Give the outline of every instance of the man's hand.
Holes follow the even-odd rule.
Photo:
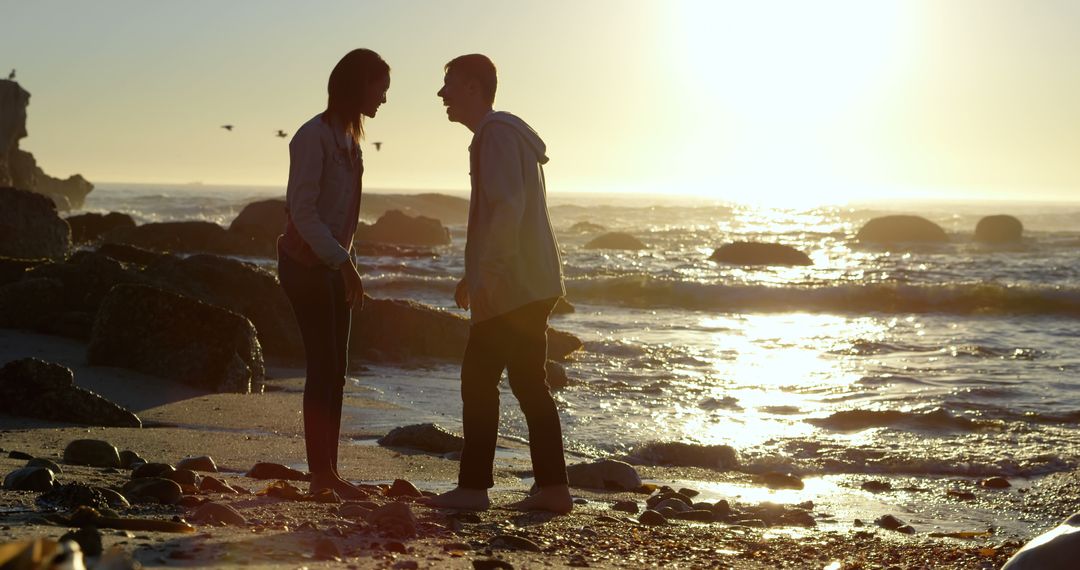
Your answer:
[[[465,278],[462,278],[457,285],[454,296],[455,302],[458,307],[464,310],[468,310],[470,306],[470,302],[467,283]]]
[[[345,290],[346,302],[351,304],[358,308],[362,308],[363,304],[364,290],[361,278],[354,265],[350,262],[343,263],[339,269],[343,278]]]

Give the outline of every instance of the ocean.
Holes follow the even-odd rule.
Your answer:
[[[797,209],[767,208],[671,196],[551,195],[550,212],[562,249],[568,297],[577,312],[552,317],[551,326],[576,334],[586,346],[566,364],[571,385],[557,393],[569,452],[585,457],[623,454],[651,440],[730,445],[738,451],[744,472],[783,471],[831,482],[846,476],[930,479],[1004,477],[1023,479],[1077,469],[1080,454],[1080,302],[1080,203],[957,202],[874,204]],[[140,222],[199,219],[228,224],[248,201],[283,195],[283,189],[118,185],[101,185],[87,198],[86,211],[126,211]],[[392,428],[404,421],[432,421],[459,431],[458,367],[451,364],[397,369],[371,366],[356,379],[404,408],[402,412],[358,419],[366,426]],[[423,258],[360,258],[366,291],[376,297],[409,298],[453,311],[452,291],[463,270],[464,225],[449,225],[454,242]],[[860,246],[853,237],[865,220],[889,213],[919,214],[943,226],[950,243],[903,250]],[[810,255],[810,267],[734,267],[709,261],[713,248],[735,241],[784,242]],[[1001,213],[1017,216],[1025,226],[1024,241],[1006,247],[974,242],[974,226],[982,216]],[[573,227],[581,221],[632,234],[649,247],[639,251],[588,250],[583,246],[600,231]],[[501,434],[523,440],[526,427],[505,384]],[[273,271],[272,260],[253,260]]]

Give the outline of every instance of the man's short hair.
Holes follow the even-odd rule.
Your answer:
[[[480,54],[469,54],[456,57],[444,66],[444,73],[453,72],[462,76],[467,80],[477,81],[480,85],[489,105],[494,103],[497,86],[497,75],[495,65],[487,56]]]

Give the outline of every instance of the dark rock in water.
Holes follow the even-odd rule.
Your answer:
[[[53,486],[55,482],[54,472],[48,468],[37,466],[28,466],[13,471],[6,475],[3,484],[3,488],[7,490],[31,491],[40,492],[49,491]]]
[[[97,556],[103,553],[102,534],[98,529],[93,527],[86,527],[75,530],[71,530],[60,537],[59,542],[70,540],[75,541],[79,546],[83,554],[87,556]]]
[[[1011,483],[1006,479],[1002,477],[993,477],[980,481],[980,485],[985,488],[994,489],[1003,489],[1011,487]]]
[[[280,357],[297,361],[302,360],[304,355],[302,339],[289,301],[275,276],[267,271],[252,264],[214,255],[201,254],[188,257],[165,256],[145,270],[145,274],[162,288],[227,309],[245,317],[253,324],[264,355]]]
[[[533,541],[523,537],[512,535],[500,534],[493,537],[488,541],[488,545],[492,548],[536,552],[542,552],[541,547]]]
[[[461,450],[465,439],[434,424],[427,423],[425,424],[417,424],[395,428],[386,435],[377,440],[377,444],[387,447],[398,447],[430,452],[439,454]]]
[[[274,479],[296,481],[310,481],[310,474],[299,471],[280,464],[264,462],[258,462],[244,476],[256,479]]]
[[[214,391],[246,393],[261,385],[264,375],[262,352],[253,326],[246,318],[220,308],[151,287],[132,285],[119,285],[113,289],[103,302],[97,316],[87,354],[88,364],[124,367]]]
[[[564,297],[560,297],[557,301],[552,311],[552,315],[556,315],[571,314],[576,312],[576,307],[568,301]]]
[[[943,229],[936,224],[922,217],[911,215],[891,215],[871,219],[856,234],[856,239],[862,242],[881,243],[928,242],[943,242],[948,241],[948,237]]]
[[[74,385],[72,371],[66,367],[34,358],[26,358],[9,362],[0,369],[0,412],[19,416],[90,425],[117,427],[141,427],[141,422],[136,415],[92,392]]]
[[[182,486],[187,485],[198,487],[200,477],[196,472],[188,469],[177,469],[173,471],[164,473],[160,477],[176,482]]]
[[[890,514],[886,514],[875,520],[875,524],[885,529],[898,531],[903,527],[907,526],[910,527],[907,523]]]
[[[57,485],[51,490],[41,495],[36,499],[36,503],[41,507],[68,511],[72,511],[81,506],[91,507],[97,509],[106,509],[114,504],[115,499],[103,492],[103,489],[78,483],[70,483],[62,485]]]
[[[890,482],[873,480],[864,482],[861,486],[861,489],[867,491],[875,493],[890,491],[893,489]]]
[[[46,258],[28,259],[0,256],[0,286],[1,286],[21,280],[29,269],[50,261]]]
[[[548,338],[548,358],[557,361],[563,361],[568,356],[574,352],[583,348],[584,344],[580,339],[571,334],[551,328],[549,328],[547,336]]]
[[[678,442],[651,442],[634,450],[630,457],[635,460],[650,464],[703,467],[720,470],[736,469],[739,465],[739,459],[737,454],[731,446],[723,445],[703,445]]]
[[[6,328],[40,330],[46,326],[50,318],[64,307],[64,286],[62,282],[52,279],[30,278],[0,286],[0,327]]]
[[[172,465],[164,463],[158,463],[145,463],[135,468],[132,473],[132,478],[164,477],[166,475],[172,473],[176,470]]]
[[[147,266],[152,264],[169,254],[161,253],[131,245],[118,243],[104,243],[97,248],[97,252],[110,258],[123,263],[141,266]]]
[[[566,467],[570,486],[582,488],[635,491],[641,487],[641,480],[636,470],[630,465],[624,462],[610,459],[603,459],[588,463],[579,463]]]
[[[71,236],[74,243],[79,244],[93,241],[110,231],[120,228],[132,228],[136,225],[132,217],[126,214],[113,212],[107,214],[87,213],[67,217],[66,220],[71,229]]]
[[[561,364],[551,360],[546,361],[546,382],[551,390],[558,390],[566,387],[570,382],[565,367]]]
[[[602,225],[586,221],[582,221],[574,224],[568,229],[571,231],[581,233],[597,233],[606,231],[606,227]]]
[[[138,464],[143,464],[147,463],[146,460],[133,451],[125,450],[119,453],[121,464],[121,468],[126,469],[132,469],[138,466]]]
[[[823,428],[840,431],[856,431],[873,427],[886,427],[918,429],[962,431],[977,431],[986,423],[957,416],[941,408],[927,412],[906,412],[898,410],[863,410],[855,409],[836,412],[825,418],[812,418],[804,421]]]
[[[264,246],[266,254],[271,254],[275,251],[277,237],[284,232],[286,224],[286,205],[284,199],[268,199],[247,204],[229,226],[228,231],[251,239]]]
[[[1077,557],[1080,552],[1080,512],[1070,517],[1060,525],[1041,535],[1037,536],[1013,555],[1001,570],[1074,570],[1077,566]]]
[[[205,455],[202,456],[190,457],[183,459],[176,464],[176,469],[187,469],[192,471],[205,472],[218,472],[217,466],[212,457]]]
[[[409,481],[402,479],[396,479],[391,486],[386,492],[386,495],[392,497],[420,497],[424,495],[414,484]]]
[[[398,210],[389,210],[380,217],[373,226],[361,222],[357,229],[355,241],[362,242],[370,242],[404,244],[426,246],[448,245],[451,241],[449,231],[439,220],[422,216],[412,217]]]
[[[436,218],[450,224],[465,224],[468,218],[469,200],[464,198],[435,193],[411,194],[385,194],[371,192],[364,195],[362,212],[365,217],[377,217],[391,210],[399,210],[410,216],[423,216]]]
[[[386,534],[400,538],[406,538],[414,536],[417,530],[417,521],[408,503],[392,502],[378,508],[367,514],[366,520],[380,531]]]
[[[769,472],[757,476],[755,480],[760,483],[771,489],[793,489],[800,490],[804,488],[804,484],[800,477],[787,473],[773,472]]]
[[[237,492],[233,487],[226,482],[211,476],[204,476],[199,485],[200,492],[209,493],[223,493],[236,494]]]
[[[1012,243],[1021,241],[1023,232],[1023,225],[1018,218],[1008,215],[992,215],[980,219],[975,228],[975,240],[990,243]]]
[[[6,187],[0,187],[0,256],[28,259],[39,258],[62,259],[67,253],[71,242],[70,229],[67,223],[58,216],[55,205],[48,197],[32,192]]]
[[[255,242],[252,238],[231,232],[213,222],[197,221],[179,221],[175,222],[149,223],[131,228],[118,228],[103,235],[104,242],[127,244],[162,252],[191,253],[199,252],[232,255],[258,255],[265,254],[265,247]]]
[[[138,502],[150,499],[161,504],[170,505],[177,503],[183,495],[183,491],[178,483],[168,479],[150,477],[152,478],[138,478],[128,481],[123,487],[123,491],[126,496]]]
[[[588,249],[638,250],[646,249],[649,247],[633,236],[629,234],[621,232],[611,232],[600,236],[588,242],[584,247]]]
[[[622,500],[613,504],[612,509],[617,511],[635,514],[640,511],[640,507],[636,501]]]
[[[717,248],[709,258],[713,261],[737,265],[801,266],[812,265],[812,260],[804,253],[787,245],[771,243],[741,242],[736,242]]]
[[[662,515],[656,511],[648,509],[639,514],[638,520],[640,523],[649,526],[659,526],[667,524],[667,519]]]
[[[800,526],[810,528],[817,526],[817,522],[811,513],[807,511],[799,509],[792,509],[784,512],[779,522],[784,524]]]
[[[191,516],[192,521],[210,523],[217,523],[234,526],[242,526],[247,524],[247,521],[243,515],[234,508],[228,505],[212,502],[202,504]]]
[[[120,468],[120,459],[116,448],[106,441],[89,439],[72,440],[66,447],[63,453],[63,459],[64,463],[75,465],[85,465],[94,467],[113,468]]]

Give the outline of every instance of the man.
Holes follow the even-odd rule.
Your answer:
[[[542,510],[564,513],[573,509],[567,480],[559,415],[546,381],[547,320],[558,298],[565,294],[558,247],[548,215],[542,165],[548,161],[543,140],[523,121],[510,113],[492,111],[497,83],[495,66],[486,56],[475,54],[457,57],[445,66],[444,86],[437,92],[446,107],[449,120],[465,125],[474,135],[470,146],[471,194],[465,258],[465,276],[456,287],[455,300],[459,307],[471,311],[471,329],[461,372],[465,445],[461,456],[458,487],[426,502],[437,507],[480,510],[488,508],[499,417],[499,383],[504,369],[527,422],[537,492],[511,506],[524,510]]]

